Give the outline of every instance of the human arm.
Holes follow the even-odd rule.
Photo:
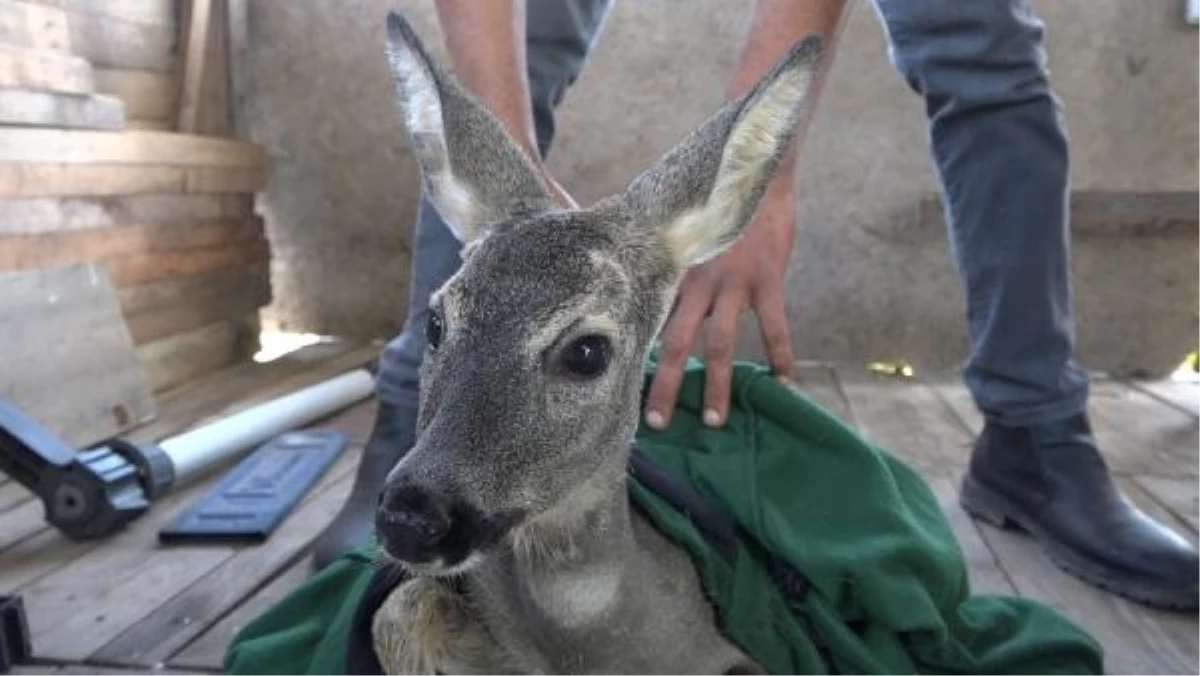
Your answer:
[[[796,153],[819,95],[851,0],[758,0],[739,60],[726,91],[727,98],[736,98],[754,86],[794,43],[814,32],[823,35],[825,54],[821,71],[814,83],[809,113],[800,123],[795,139],[763,196],[755,216],[740,239],[720,256],[689,271],[684,277],[675,306],[661,334],[662,343],[656,374],[648,395],[645,418],[650,427],[661,428],[670,421],[686,361],[706,319],[704,422],[715,427],[724,423],[727,415],[738,315],[747,305],[755,310],[771,370],[781,379],[793,376],[791,337],[784,309],[783,280],[794,242],[795,200],[793,184]]]
[[[495,114],[513,139],[534,163],[547,186],[562,205],[573,207],[577,205],[550,176],[539,153],[531,106],[526,63],[526,39],[525,2],[521,0],[436,0],[435,7],[445,38],[447,48],[457,76],[466,88]]]

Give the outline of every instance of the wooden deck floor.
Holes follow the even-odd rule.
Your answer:
[[[219,673],[226,643],[238,628],[302,581],[307,574],[309,542],[334,515],[350,489],[360,447],[373,420],[374,402],[365,402],[319,424],[348,431],[354,443],[266,543],[256,546],[159,546],[156,532],[209,486],[211,479],[170,494],[121,534],[100,543],[72,543],[44,524],[40,503],[12,481],[0,481],[0,594],[20,594],[25,601],[37,663],[17,668],[16,673],[145,673],[149,671]],[[974,522],[956,504],[956,485],[980,420],[961,384],[952,378],[888,379],[822,365],[803,365],[800,387],[810,396],[922,470],[941,499],[969,560],[974,587],[979,591],[1023,595],[1048,603],[1088,628],[1105,645],[1111,673],[1197,674],[1197,616],[1154,611],[1098,591],[1057,570],[1026,537]],[[1197,531],[1197,467],[1199,386],[1129,383],[1100,379],[1093,385],[1092,417],[1105,452],[1129,497],[1195,542]],[[313,348],[268,365],[247,364],[216,373],[162,399],[160,420],[133,435],[141,439],[163,438],[211,416],[309,384],[369,361],[374,349]]]

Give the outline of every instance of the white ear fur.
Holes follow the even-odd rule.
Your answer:
[[[819,43],[817,38],[810,38],[793,48],[748,97],[727,135],[716,172],[707,195],[701,202],[681,212],[661,225],[664,240],[681,268],[698,265],[721,253],[738,238],[749,221],[791,140],[805,105],[817,67]]]
[[[410,41],[412,37],[409,28],[398,23],[398,16],[389,14],[386,52],[394,85],[407,128],[412,149],[422,167],[422,172],[431,194],[437,195],[437,210],[458,240],[463,241],[468,237],[466,231],[461,224],[475,222],[474,206],[475,198],[468,187],[457,181],[451,170],[440,94],[434,77],[425,61]]]
[[[388,13],[386,28],[386,54],[393,84],[412,151],[419,164],[430,201],[460,241],[471,241],[493,224],[516,215],[551,210],[554,204],[533,163],[508,134],[500,121],[452,77],[434,62],[409,24],[398,13]]]

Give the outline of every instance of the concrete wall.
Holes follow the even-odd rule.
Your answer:
[[[247,119],[250,133],[274,155],[275,174],[262,201],[276,255],[273,272],[277,301],[268,314],[288,328],[387,337],[398,331],[406,302],[409,247],[418,174],[403,145],[380,49],[385,0],[312,0],[308,2],[250,2]],[[1073,152],[1073,187],[1085,202],[1096,192],[1130,191],[1149,207],[1131,211],[1110,196],[1075,223],[1074,266],[1081,358],[1092,369],[1169,368],[1196,344],[1197,31],[1183,22],[1183,5],[1176,0],[1042,0],[1035,5],[1048,24],[1051,76],[1066,107]],[[888,63],[883,33],[869,2],[858,0],[804,150],[799,177],[798,238],[788,279],[788,306],[797,356],[835,359],[906,358],[927,367],[955,367],[966,354],[961,295],[937,212],[918,207],[937,191],[926,148],[922,105]],[[750,0],[694,0],[686,5],[668,0],[618,1],[582,79],[568,95],[549,162],[562,183],[584,204],[618,189],[716,108],[746,27]],[[440,56],[443,52],[430,1],[398,3]],[[759,356],[756,327],[748,314],[743,325],[742,356]],[[1146,235],[1142,222],[1174,215],[1168,225]],[[1180,191],[1184,199],[1164,208],[1158,194]]]

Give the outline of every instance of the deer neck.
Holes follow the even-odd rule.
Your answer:
[[[625,480],[627,453],[611,452],[612,459],[561,504],[515,532],[508,550],[483,562],[473,575],[476,587],[473,599],[486,616],[501,618],[522,617],[524,625],[547,635],[589,630],[617,614],[617,608],[627,608],[634,586],[627,583],[644,558],[635,538]]]

